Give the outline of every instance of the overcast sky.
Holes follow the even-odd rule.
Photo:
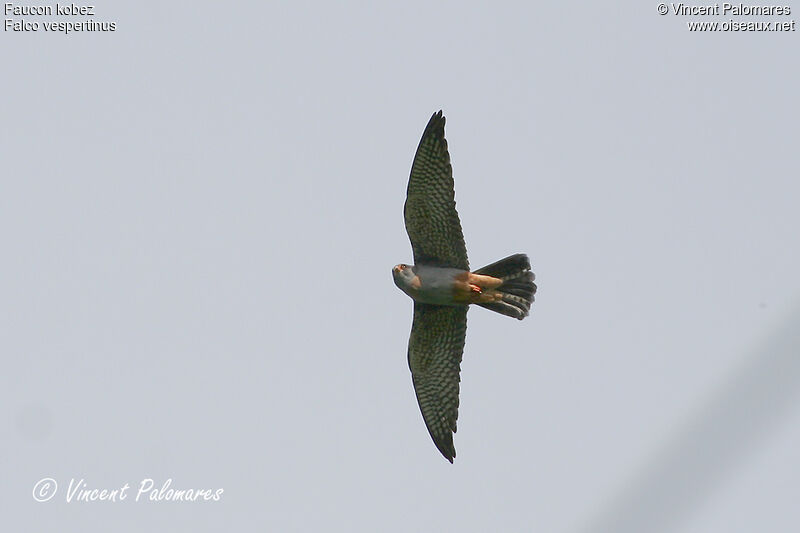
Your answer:
[[[798,344],[800,325],[798,32],[689,32],[686,21],[790,21],[796,16],[758,17],[658,15],[657,2],[427,3],[172,2],[97,3],[92,21],[116,21],[116,32],[3,32],[0,207],[0,353],[0,510],[13,531],[232,531],[726,531],[790,531],[800,520],[800,428]],[[540,288],[530,317],[521,322],[478,308],[470,310],[454,466],[435,450],[419,413],[405,357],[413,303],[392,283],[391,266],[413,261],[401,214],[412,156],[428,118],[444,109],[459,211],[473,268],[518,251],[530,255]],[[179,489],[223,489],[220,501],[203,502],[133,501],[141,481]],[[91,489],[131,487],[125,502],[66,502],[72,479]],[[43,477],[58,482],[54,499],[39,504],[31,493]],[[90,17],[6,17],[36,21],[80,21]]]

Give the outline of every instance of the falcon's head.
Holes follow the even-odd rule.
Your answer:
[[[399,264],[394,266],[392,271],[395,284],[402,290],[407,293],[413,285],[416,275],[412,266],[404,264]]]

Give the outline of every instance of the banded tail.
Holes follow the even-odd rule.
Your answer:
[[[478,305],[507,316],[513,317],[521,320],[528,315],[537,287],[534,282],[535,276],[531,269],[529,258],[524,254],[514,254],[482,268],[474,272],[475,274],[486,275],[501,279],[503,283],[495,289],[502,294],[502,300],[488,303],[479,303]]]

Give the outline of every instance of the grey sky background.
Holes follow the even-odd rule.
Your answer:
[[[137,2],[96,4],[96,20],[117,21],[116,33],[3,33],[0,316],[0,458],[0,507],[9,531],[239,531],[641,531],[641,523],[666,531],[790,531],[799,521],[800,426],[797,324],[800,320],[798,173],[798,33],[689,33],[685,21],[732,18],[659,16],[656,2],[481,4],[460,2],[430,4]],[[540,289],[532,315],[521,323],[479,308],[470,311],[454,466],[436,452],[417,408],[405,357],[413,305],[392,283],[390,267],[412,259],[401,213],[413,153],[430,114],[444,109],[460,214],[473,268],[519,251],[530,254]],[[158,487],[171,477],[175,488],[224,488],[221,502],[64,502],[69,479],[85,479],[89,488],[115,488],[151,477]],[[60,483],[55,499],[37,504],[30,491],[45,476]]]

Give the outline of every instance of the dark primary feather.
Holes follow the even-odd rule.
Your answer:
[[[453,442],[453,434],[456,430],[459,400],[460,365],[465,344],[467,307],[437,306],[415,302],[413,323],[408,348],[408,361],[419,406],[429,432],[437,448],[452,463],[456,454]]]
[[[469,270],[466,248],[459,218],[455,207],[454,192],[454,184],[447,144],[444,134],[445,118],[440,110],[432,116],[423,134],[415,155],[409,180],[404,211],[406,229],[412,244],[415,263],[456,268]]]

